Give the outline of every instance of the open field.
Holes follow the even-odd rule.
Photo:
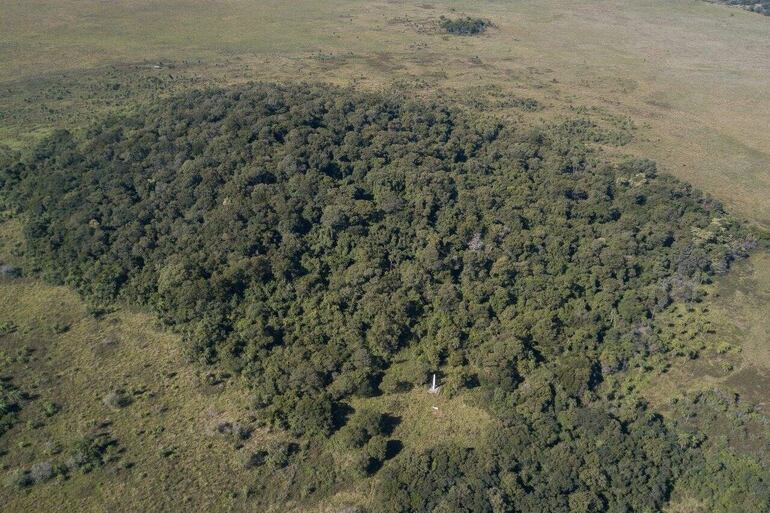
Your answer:
[[[187,62],[197,65],[192,75],[218,83],[256,79],[293,79],[326,80],[376,87],[405,81],[422,87],[463,89],[488,84],[543,100],[549,107],[568,109],[570,105],[594,105],[631,118],[642,130],[629,151],[657,158],[668,171],[714,194],[737,212],[765,225],[770,224],[770,136],[767,131],[770,103],[766,95],[770,73],[770,54],[766,51],[770,33],[769,19],[751,13],[698,1],[595,2],[577,5],[565,1],[509,2],[334,2],[170,1],[24,1],[0,1],[0,76],[10,89],[61,72],[128,63]],[[435,31],[435,19],[452,11],[489,17],[498,27],[477,38],[450,38]],[[0,97],[3,110],[13,109],[14,102]],[[11,141],[19,132],[15,129],[3,136]],[[158,69],[159,76],[179,72]]]

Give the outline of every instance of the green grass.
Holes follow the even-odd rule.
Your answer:
[[[18,425],[0,442],[7,453],[0,460],[4,474],[15,468],[28,468],[35,463],[60,460],[61,456],[48,454],[48,447],[59,445],[65,450],[100,424],[105,424],[121,450],[118,461],[87,475],[77,473],[64,482],[41,483],[22,493],[2,488],[0,494],[4,511],[101,511],[105,509],[163,511],[184,503],[191,508],[229,508],[235,500],[229,493],[240,493],[250,482],[247,472],[236,463],[236,452],[228,442],[210,434],[214,424],[223,419],[233,420],[245,414],[246,399],[238,385],[213,387],[203,384],[200,370],[185,364],[175,337],[152,329],[152,321],[142,314],[122,312],[97,321],[87,314],[84,306],[71,291],[28,280],[0,283],[0,304],[4,318],[14,319],[19,327],[16,334],[0,340],[0,356],[5,362],[3,373],[10,372],[18,386],[36,398],[25,405]],[[134,400],[129,406],[117,410],[102,403],[105,395],[116,388],[126,390]],[[49,418],[44,409],[49,401],[60,406],[60,411]],[[64,334],[53,330],[57,323],[70,327]],[[259,443],[258,434],[249,443]],[[172,451],[172,456],[163,456],[166,450]]]

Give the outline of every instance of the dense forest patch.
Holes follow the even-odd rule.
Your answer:
[[[596,386],[647,356],[676,349],[655,330],[655,316],[675,302],[698,300],[701,286],[753,246],[753,238],[712,199],[658,171],[650,160],[609,163],[589,145],[597,139],[590,125],[573,121],[534,129],[507,125],[444,105],[318,86],[257,85],[193,92],[93,125],[80,136],[59,130],[1,173],[0,186],[29,220],[25,229],[33,269],[53,281],[74,286],[96,305],[122,300],[147,306],[184,335],[189,356],[249,381],[259,415],[296,436],[319,441],[345,424],[345,405],[352,397],[404,392],[439,372],[445,394],[469,393],[494,416],[499,428],[476,449],[452,446],[407,453],[382,473],[382,511],[485,511],[514,504],[522,511],[641,511],[661,508],[690,453],[661,419],[619,395],[598,396]],[[342,434],[363,448],[366,474],[387,458],[385,440],[377,430],[379,416],[352,417]],[[411,365],[391,365],[407,350]]]

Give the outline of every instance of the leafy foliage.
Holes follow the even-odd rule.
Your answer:
[[[18,412],[21,410],[24,394],[8,380],[0,379],[0,437],[13,426],[18,419]]]
[[[670,483],[683,456],[674,436],[667,432],[660,420],[640,409],[624,420],[589,408],[580,408],[559,416],[537,420],[519,417],[503,429],[495,430],[479,448],[469,449],[452,446],[442,446],[412,455],[398,466],[388,469],[380,487],[376,511],[389,512],[467,511],[482,512],[505,511],[529,512],[550,511],[655,511],[667,500]]]
[[[382,481],[383,511],[480,511],[516,508],[522,511],[643,511],[659,508],[667,499],[683,454],[670,430],[641,407],[625,413],[593,394],[596,385],[635,358],[674,349],[656,337],[655,315],[676,300],[695,300],[699,286],[751,248],[751,236],[713,200],[657,170],[649,160],[606,163],[590,145],[605,140],[595,127],[572,122],[535,129],[512,126],[435,103],[314,86],[256,85],[189,93],[95,125],[80,137],[60,130],[1,172],[0,186],[27,215],[26,234],[33,263],[49,280],[72,285],[97,304],[123,300],[147,306],[185,335],[189,356],[244,376],[253,388],[257,407],[295,436],[322,439],[338,427],[340,404],[354,396],[403,391],[438,370],[444,377],[448,394],[468,390],[502,425],[475,449],[450,446],[409,454],[388,468]],[[360,411],[345,428],[346,444],[360,451],[360,472],[371,474],[388,455],[380,415]],[[288,453],[273,449],[263,456],[268,468],[290,467]],[[300,466],[310,489],[328,489],[331,480]]]
[[[491,24],[489,21],[481,18],[469,17],[465,17],[453,19],[442,16],[439,21],[439,26],[448,33],[459,35],[475,35],[484,32]]]
[[[76,442],[73,447],[70,457],[67,462],[66,467],[70,470],[79,470],[85,473],[89,472],[117,458],[115,449],[117,445],[117,441],[111,437],[109,433],[98,433],[92,435],[86,436]]]
[[[719,390],[710,390],[675,400],[673,408],[673,428],[677,430],[681,443],[691,449],[690,461],[677,483],[675,495],[696,498],[704,510],[718,512],[739,512],[768,511],[770,504],[770,419],[736,396]]]

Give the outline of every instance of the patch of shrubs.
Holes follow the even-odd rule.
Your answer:
[[[22,391],[11,383],[10,379],[4,378],[0,378],[0,437],[18,421],[18,413],[20,412],[25,395]]]
[[[293,455],[295,455],[299,450],[299,445],[292,442],[273,442],[268,447],[267,451],[268,453],[265,462],[274,468],[282,468],[288,465]]]
[[[20,278],[22,275],[21,269],[17,267],[8,264],[4,264],[0,263],[0,277],[13,278]]]
[[[61,409],[61,406],[56,403],[52,401],[48,401],[43,404],[43,412],[46,417],[52,417],[58,413]]]
[[[252,433],[252,429],[249,425],[238,422],[223,421],[216,424],[213,429],[214,434],[219,436],[233,443],[234,446],[240,448],[243,444],[243,442],[250,438]]]
[[[11,334],[17,330],[16,324],[11,321],[0,321],[0,336]]]
[[[770,16],[770,0],[710,0],[718,3],[733,6],[737,6],[749,11],[758,13],[766,16]]]
[[[118,409],[126,407],[130,405],[133,400],[130,395],[123,391],[119,390],[115,391],[112,391],[106,394],[102,400],[103,404],[111,408]]]
[[[371,438],[384,433],[385,419],[383,415],[372,410],[364,409],[354,413],[348,422],[340,431],[340,435],[341,439],[346,446],[352,448],[362,448]]]
[[[538,111],[543,109],[543,105],[535,99],[526,97],[511,97],[502,101],[501,104],[504,106],[516,107],[527,112],[533,112]]]
[[[66,467],[70,470],[78,470],[85,473],[91,472],[93,470],[117,459],[119,453],[117,440],[111,437],[108,432],[84,437],[75,443],[66,462]]]
[[[261,466],[266,463],[269,453],[265,450],[257,450],[259,451],[241,453],[240,456],[241,463],[245,468],[249,469]]]
[[[422,451],[412,451],[381,471],[373,508],[374,513],[408,513],[417,511],[478,512],[508,511],[527,512],[659,511],[668,500],[672,480],[682,468],[682,453],[674,435],[666,430],[661,420],[640,408],[628,417],[618,418],[596,409],[580,408],[555,416],[545,407],[536,420],[511,413],[510,419],[470,447],[453,444],[441,445]]]
[[[34,464],[28,469],[16,469],[9,474],[6,479],[6,485],[20,490],[52,479],[57,477],[66,479],[74,472],[88,473],[111,462],[116,461],[119,457],[118,442],[107,433],[101,433],[84,437],[73,444],[68,457],[62,463],[54,463],[50,461],[45,461]]]
[[[474,35],[483,33],[488,27],[492,26],[491,22],[486,19],[474,17],[465,17],[453,19],[441,16],[439,20],[439,26],[447,33],[458,35]]]
[[[340,431],[341,441],[349,448],[358,449],[358,453],[355,458],[354,465],[354,470],[361,475],[371,475],[379,469],[385,460],[390,458],[398,451],[393,448],[400,446],[400,442],[393,440],[387,440],[386,436],[392,431],[392,427],[399,419],[384,415],[368,409],[363,409],[354,413],[347,423]]]
[[[752,513],[756,511],[767,511],[770,504],[770,453],[768,446],[770,439],[770,418],[735,394],[718,389],[713,389],[694,393],[672,400],[671,410],[672,426],[677,430],[680,444],[688,448],[688,465],[677,483],[674,493],[675,498],[692,497],[696,499],[703,510],[716,513]]]

